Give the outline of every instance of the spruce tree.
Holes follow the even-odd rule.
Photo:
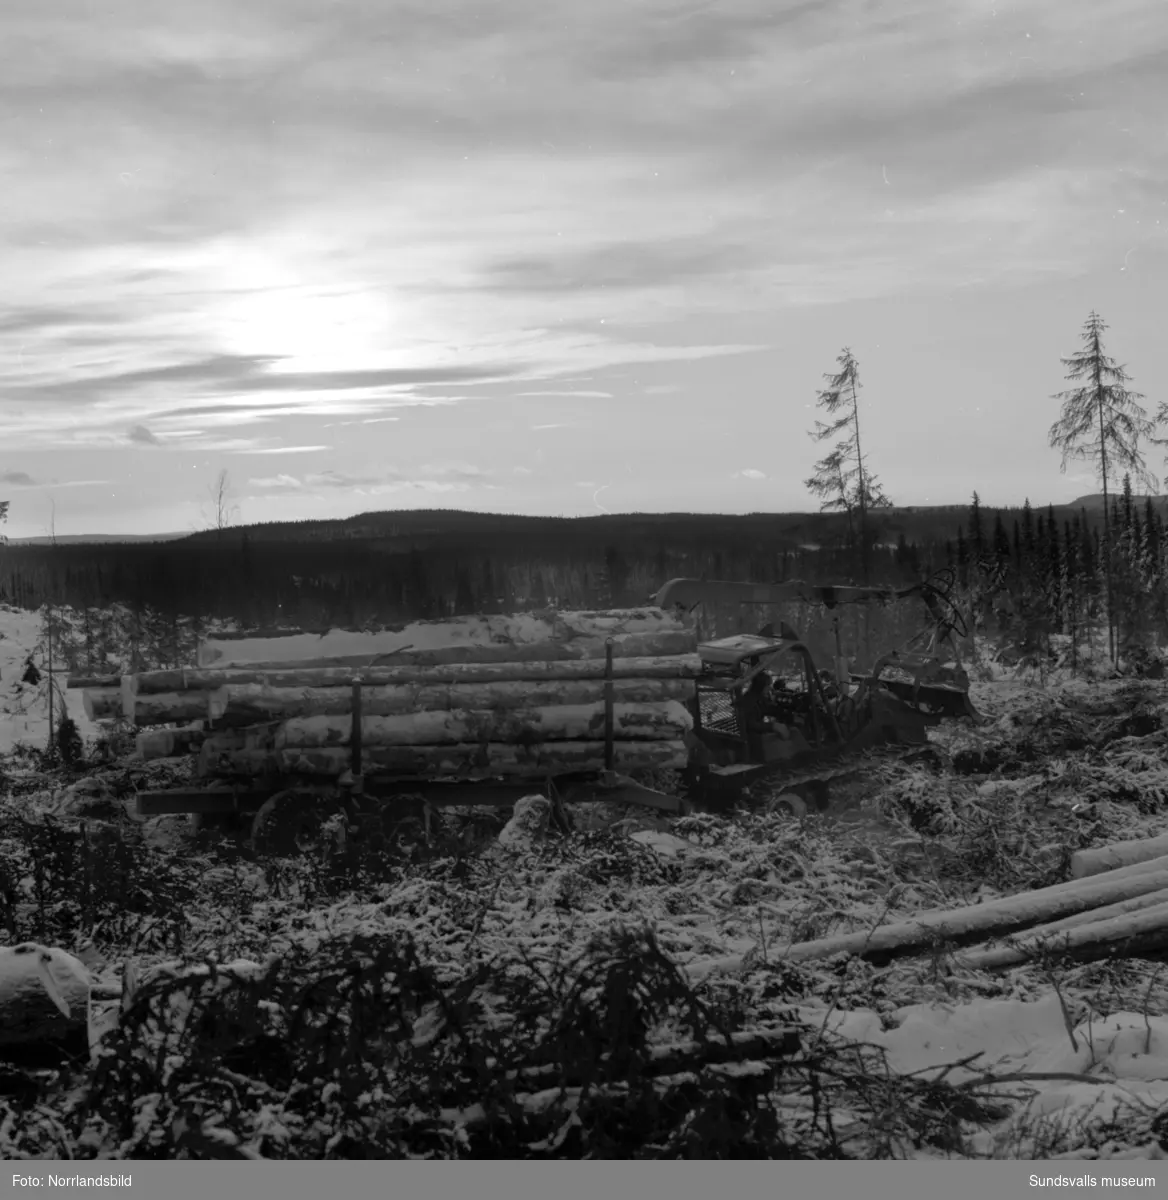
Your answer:
[[[985,547],[985,540],[981,512],[980,501],[977,491],[973,490],[970,508],[970,525],[969,538],[971,551],[975,561],[981,563]]]
[[[1103,561],[1107,594],[1109,655],[1115,662],[1115,644],[1112,615],[1113,584],[1109,528],[1109,481],[1121,468],[1135,473],[1141,484],[1154,489],[1156,484],[1139,449],[1140,438],[1153,436],[1155,427],[1138,401],[1144,397],[1124,386],[1130,377],[1103,349],[1102,336],[1107,327],[1100,316],[1092,310],[1083,328],[1084,349],[1062,361],[1068,369],[1067,381],[1083,380],[1080,386],[1056,394],[1053,398],[1063,401],[1062,414],[1049,430],[1050,445],[1062,452],[1061,470],[1065,472],[1070,457],[1092,463],[1102,483],[1105,515]]]
[[[996,561],[1000,564],[1008,564],[1011,558],[1011,545],[1009,535],[1005,527],[1002,516],[999,512],[995,517],[993,536],[993,551]]]
[[[809,436],[820,442],[848,431],[828,454],[815,464],[815,473],[805,481],[805,486],[821,498],[821,511],[845,511],[848,518],[849,532],[854,540],[858,526],[864,583],[870,583],[870,535],[868,514],[872,509],[892,506],[879,482],[869,469],[862,448],[858,393],[861,387],[858,363],[846,346],[837,359],[841,371],[823,376],[830,386],[818,392],[816,403],[836,419],[825,424],[817,421]]]

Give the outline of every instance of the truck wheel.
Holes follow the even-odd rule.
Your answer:
[[[275,794],[265,801],[256,813],[252,823],[252,845],[255,850],[279,854],[302,852],[310,848],[319,838],[322,824],[331,811],[324,797],[305,791],[287,790]]]
[[[782,813],[797,818],[801,818],[807,815],[808,810],[806,802],[797,794],[793,792],[785,792],[774,799],[768,806],[772,812]]]

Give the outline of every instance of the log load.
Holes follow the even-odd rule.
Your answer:
[[[151,760],[185,755],[197,750],[209,735],[200,723],[186,728],[154,730],[139,733],[136,738],[137,753],[145,760]]]
[[[391,716],[362,716],[361,735],[363,747],[450,745],[466,743],[504,742],[520,745],[569,741],[602,740],[605,734],[605,707],[604,703],[497,710],[427,710]],[[350,745],[352,723],[350,715],[300,717],[208,737],[205,749],[210,756],[222,748],[237,747],[250,750],[279,750],[291,747],[309,748]],[[614,704],[613,709],[613,738],[624,741],[655,741],[679,738],[693,725],[689,710],[676,700],[641,704]]]
[[[362,751],[363,770],[429,778],[454,777],[470,780],[494,777],[545,779],[550,773],[602,771],[605,767],[605,744],[601,741],[566,741],[525,746],[502,743],[464,744],[452,746],[369,746]],[[289,775],[335,780],[350,769],[349,749],[343,746],[273,750],[239,749],[210,754],[206,742],[200,751],[199,772],[201,776],[224,775],[254,777]],[[688,752],[683,739],[659,741],[614,741],[613,769],[622,772],[655,769],[681,769],[686,765]]]
[[[322,688],[348,686],[357,675],[368,685],[383,686],[414,684],[438,685],[565,680],[602,680],[605,676],[605,661],[601,659],[385,666],[357,670],[347,667],[314,667],[303,663],[278,665],[256,665],[234,668],[190,668],[145,672],[125,677],[120,685],[135,695],[217,689],[224,686],[257,685],[297,688]],[[701,659],[696,653],[655,656],[615,656],[612,665],[613,679],[694,679],[701,671]]]
[[[87,688],[82,693],[83,708],[88,720],[92,722],[120,719],[123,715],[123,699],[120,687],[108,686]]]
[[[362,687],[361,708],[365,716],[395,716],[424,711],[537,709],[549,706],[595,705],[604,703],[606,683],[602,680],[514,681],[447,684],[403,684]],[[208,693],[208,719],[231,726],[281,719],[317,716],[341,716],[352,711],[352,691],[350,686],[317,687],[271,686],[257,683],[228,684]],[[689,703],[694,696],[695,684],[684,679],[618,679],[612,683],[614,705],[646,705],[665,702]],[[148,699],[139,694],[139,703]]]
[[[371,662],[381,656],[407,653],[416,662],[418,655],[443,655],[448,651],[499,650],[501,657],[438,657],[425,660],[435,662],[522,660],[527,656],[510,652],[526,646],[601,646],[601,658],[606,637],[631,643],[643,638],[647,644],[660,635],[671,645],[670,637],[687,631],[693,636],[689,622],[655,607],[619,610],[562,612],[552,611],[506,615],[473,615],[433,621],[417,621],[374,632],[332,630],[322,636],[293,630],[277,636],[233,636],[206,639],[199,648],[197,666],[275,662],[286,664],[335,658]],[[681,653],[685,650],[633,651],[629,653]],[[564,655],[568,658],[595,657],[595,652]],[[544,659],[550,656],[543,651],[533,657]]]

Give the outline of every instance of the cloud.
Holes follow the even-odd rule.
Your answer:
[[[25,472],[21,471],[8,471],[0,475],[0,483],[21,487],[36,487],[38,482]]]
[[[395,467],[378,472],[359,473],[333,469],[298,476],[286,473],[249,479],[249,485],[267,492],[289,491],[306,492],[352,491],[362,495],[379,495],[401,490],[414,489],[437,491],[467,491],[476,487],[493,487],[491,474],[469,463],[454,461],[422,464],[411,472]]]
[[[88,309],[46,306],[42,307],[13,307],[0,310],[0,334],[16,334],[64,329],[75,329],[87,326],[106,326],[116,324],[120,318],[115,314]]]
[[[482,286],[488,290],[526,292],[538,295],[577,291],[636,289],[690,283],[696,278],[727,275],[758,267],[757,251],[746,245],[713,245],[706,239],[696,236],[652,242],[616,242],[586,250],[500,260],[485,267]]]
[[[515,393],[519,396],[528,397],[556,397],[579,398],[593,398],[612,399],[612,393],[601,391],[568,391],[545,390],[541,391],[528,391]]]
[[[283,474],[275,476],[252,478],[247,481],[250,486],[265,489],[299,489],[304,486],[301,481],[294,476]]]
[[[272,455],[310,453],[328,450],[333,448],[327,445],[293,445],[261,448],[251,447],[235,451],[239,453],[262,455]]]
[[[570,423],[546,423],[529,426],[534,431],[541,431],[570,428],[573,427]]]
[[[132,443],[139,445],[157,446],[161,444],[160,439],[143,425],[136,425],[130,429],[127,435],[127,439]]]
[[[760,470],[752,468],[745,468],[735,473],[735,477],[745,478],[751,480],[761,480],[766,479],[766,474]]]

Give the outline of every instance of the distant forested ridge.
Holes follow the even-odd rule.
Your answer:
[[[621,514],[563,518],[415,510],[361,514],[347,519],[243,526],[200,533],[167,542],[12,545],[0,550],[0,599],[30,609],[49,602],[85,609],[121,603],[142,611],[234,620],[246,625],[355,626],[375,622],[521,609],[550,603],[574,607],[640,604],[670,578],[684,576],[765,581],[854,582],[860,574],[860,555],[838,514]],[[882,511],[874,531],[873,582],[897,584],[913,581],[949,564],[961,568],[988,552],[1017,565],[1033,551],[1035,536],[1059,547],[1096,538],[1101,519],[1084,506],[1041,510],[980,508],[972,520],[969,507],[897,508]],[[1145,505],[1144,523],[1162,521],[1160,500]],[[1151,529],[1140,545],[1156,538]]]

